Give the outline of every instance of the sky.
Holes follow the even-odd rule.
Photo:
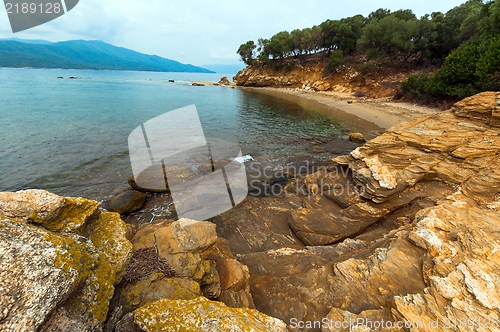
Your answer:
[[[76,39],[92,40],[97,39],[117,46],[124,47],[143,53],[156,55],[182,62],[200,66],[210,64],[236,64],[241,63],[236,51],[242,43],[260,38],[268,38],[280,31],[297,29],[318,25],[327,19],[339,19],[359,14],[366,16],[371,12],[379,8],[386,8],[394,11],[400,9],[411,9],[418,17],[437,11],[445,12],[452,8],[461,4],[466,0],[351,0],[347,1],[325,0],[255,0],[251,1],[233,0],[214,0],[210,1],[194,0],[136,0],[80,0],[78,5],[68,13],[52,21],[25,31],[12,34],[6,12],[0,13],[0,38],[42,39],[52,41],[60,41]]]

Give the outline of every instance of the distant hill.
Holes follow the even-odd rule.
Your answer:
[[[210,70],[215,72],[219,74],[235,74],[247,66],[242,61],[241,64],[228,65],[216,64],[203,65],[202,67]]]
[[[148,55],[124,48],[114,46],[98,40],[91,41],[77,40],[53,43],[37,40],[2,39],[0,43],[0,67],[8,67],[21,68],[25,67],[40,68],[89,69],[102,70],[124,70],[170,72],[187,72],[212,73],[213,71],[188,64],[183,64],[179,62],[154,55]]]
[[[9,38],[8,38],[6,39],[0,39],[0,41],[16,41],[24,43],[33,44],[53,44],[53,42],[44,40],[30,39]]]

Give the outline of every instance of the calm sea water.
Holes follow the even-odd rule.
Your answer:
[[[127,182],[132,173],[128,154],[127,139],[132,130],[146,121],[172,110],[192,104],[196,105],[208,142],[211,138],[227,140],[238,143],[244,154],[248,154],[258,160],[278,163],[297,156],[308,155],[305,146],[326,141],[339,136],[346,127],[339,121],[316,112],[313,107],[250,91],[218,86],[195,87],[189,85],[191,80],[218,81],[220,74],[163,73],[111,71],[14,69],[0,69],[0,191],[11,191],[29,188],[42,188],[63,195],[102,199]],[[68,79],[73,75],[78,79]],[[168,82],[172,78],[176,83]]]

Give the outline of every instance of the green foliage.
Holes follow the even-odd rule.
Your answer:
[[[283,58],[291,54],[292,52],[293,41],[288,31],[282,31],[274,35],[273,35],[267,44],[265,44],[264,51],[268,54],[274,59],[278,59]]]
[[[477,85],[479,78],[476,73],[476,65],[480,57],[479,46],[472,44],[463,46],[450,54],[446,59],[444,64],[435,74],[431,80],[429,87],[430,93],[459,98],[464,98],[478,92]]]
[[[414,47],[412,53],[416,55],[421,59],[429,59],[433,58],[432,48],[438,36],[436,25],[430,18],[429,20],[429,15],[425,15],[418,21],[416,33],[414,37]]]
[[[375,11],[370,13],[366,19],[365,22],[365,24],[367,24],[373,20],[380,20],[390,15],[391,13],[392,12],[388,9],[384,9],[380,8]]]
[[[478,24],[478,30],[481,31],[482,38],[488,37],[492,37],[500,35],[500,1],[496,0],[485,4],[481,13],[482,15],[481,20]]]
[[[500,36],[491,40],[489,44],[488,49],[480,57],[477,63],[476,70],[476,74],[479,78],[481,87],[484,90],[500,90]]]
[[[361,35],[364,22],[364,17],[361,15],[351,17],[338,20],[328,20],[322,23],[320,26],[323,38],[323,42],[322,46],[327,49],[341,49],[344,53],[353,54],[356,49],[357,42]]]
[[[371,61],[369,61],[359,66],[358,67],[357,69],[360,73],[365,74],[372,71],[376,70],[378,68],[377,64]]]
[[[318,26],[301,29],[296,29],[291,32],[282,31],[267,39],[259,39],[257,47],[250,41],[240,46],[238,52],[244,61],[251,63],[256,59],[262,63],[271,63],[283,69],[283,59],[288,57],[323,52],[329,54],[328,69],[335,69],[345,63],[344,55],[366,55],[369,59],[382,58],[390,56],[405,60],[432,61],[432,64],[443,63],[433,76],[419,75],[410,77],[401,87],[405,94],[425,99],[430,96],[434,98],[447,97],[462,98],[486,89],[500,90],[500,0],[469,0],[464,3],[451,9],[445,13],[437,12],[417,18],[411,10],[400,10],[393,12],[387,9],[379,9],[369,14],[366,18],[361,15],[335,20],[326,20]],[[358,67],[359,72],[365,73],[377,69],[376,63],[370,61]]]
[[[332,52],[331,52],[328,64],[328,67],[335,70],[336,69],[342,65],[345,64],[345,61],[343,57],[343,53],[342,50],[336,50]]]
[[[419,75],[413,75],[409,77],[406,81],[402,82],[401,87],[402,92],[407,95],[414,97],[421,97],[421,96],[429,93],[429,86],[430,76],[426,74],[421,74]]]
[[[410,15],[406,12],[397,12],[386,16],[381,19],[372,19],[363,29],[363,33],[361,37],[358,41],[358,49],[366,54],[371,58],[382,57],[386,55],[394,55],[401,54],[407,56],[414,50],[414,38],[417,34],[418,28],[418,20]]]
[[[481,1],[477,0],[470,0],[459,6],[455,7],[444,14],[438,12],[431,15],[432,21],[436,26],[436,31],[437,35],[433,45],[430,45],[429,50],[432,59],[443,59],[471,36],[477,29],[474,22],[480,19],[477,16],[478,10],[483,5]]]
[[[245,64],[250,65],[253,63],[254,55],[254,51],[256,48],[254,41],[250,40],[243,44],[238,48],[237,53],[238,54],[240,55],[241,59]]]

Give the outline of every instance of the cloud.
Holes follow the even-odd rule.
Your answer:
[[[446,11],[464,2],[456,0],[412,0],[403,2],[394,0],[350,1],[312,0],[308,1],[298,0],[277,1],[255,0],[251,2],[228,0],[200,1],[189,0],[177,1],[151,0],[146,1],[100,0],[80,0],[79,4],[71,11],[62,17],[41,26],[12,35],[6,14],[0,14],[0,38],[10,38],[45,39],[53,41],[72,39],[99,39],[115,45],[130,48],[143,53],[155,54],[182,62],[198,65],[209,63],[221,63],[232,64],[240,62],[236,53],[238,46],[248,40],[256,40],[261,37],[267,38],[280,31],[308,27],[319,24],[327,19],[338,19],[359,14],[366,15],[379,8],[388,8],[392,10],[411,9],[419,16],[436,11]]]

